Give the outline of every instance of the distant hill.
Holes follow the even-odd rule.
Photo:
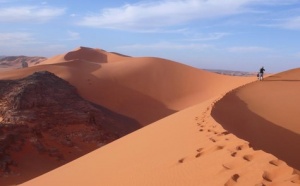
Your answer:
[[[202,69],[204,70],[220,74],[234,76],[252,76],[256,75],[256,72],[252,72],[238,71],[227,70],[213,69]]]
[[[29,66],[33,66],[38,64],[43,61],[47,59],[48,58],[37,56],[31,56],[33,57],[25,56],[0,56],[0,68],[11,69],[21,68],[22,66],[22,62],[26,62],[28,65]]]

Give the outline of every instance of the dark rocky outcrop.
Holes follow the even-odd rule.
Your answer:
[[[87,145],[95,144],[95,148],[106,144],[114,140],[139,128],[141,126],[134,120],[113,112],[103,107],[89,102],[80,97],[75,87],[64,80],[47,71],[41,72],[37,72],[27,77],[17,80],[4,80],[0,81],[0,175],[10,172],[12,167],[14,167],[18,162],[12,158],[11,154],[17,153],[21,153],[25,144],[29,144],[37,151],[42,154],[47,154],[61,161],[65,160],[70,161],[68,154],[64,154],[64,148],[78,148],[78,143],[89,144]],[[51,139],[51,143],[47,142]]]

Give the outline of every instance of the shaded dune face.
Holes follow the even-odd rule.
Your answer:
[[[85,60],[93,62],[102,63],[106,63],[108,62],[107,55],[105,51],[97,50],[89,48],[84,47],[80,47],[78,50],[69,52],[64,56],[65,60]]]
[[[87,93],[88,99],[92,100],[111,109],[134,118],[144,125],[149,124],[170,114],[217,95],[226,87],[234,87],[235,82],[242,81],[250,81],[250,79],[225,76],[216,74],[171,61],[159,58],[147,57],[141,58],[130,58],[116,63],[104,64],[98,69],[93,72],[94,76],[99,77],[99,82],[98,86],[103,90],[96,97],[92,97]],[[113,102],[109,100],[114,100]]]
[[[299,170],[300,168],[300,163],[299,159],[300,155],[300,148],[299,144],[300,140],[299,111],[298,107],[300,103],[300,69],[295,69],[268,77],[262,82],[257,82],[253,83],[229,93],[216,103],[214,108],[212,111],[212,116],[226,129],[241,138],[250,142],[255,149],[261,149],[272,154],[285,161],[291,166]]]
[[[125,55],[114,52],[108,52],[104,50],[100,49],[96,49],[87,47],[79,47],[79,48],[64,54],[57,55],[50,58],[39,63],[39,65],[53,64],[57,64],[65,62],[81,61],[87,63],[87,62],[98,63],[108,63],[122,61],[122,60],[130,58],[130,56]]]

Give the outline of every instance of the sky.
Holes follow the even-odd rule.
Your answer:
[[[50,57],[71,51],[81,46],[104,49],[109,52],[116,52],[136,57],[147,56],[164,58],[198,68],[249,71],[254,72],[264,65],[266,72],[279,72],[294,68],[300,67],[300,0],[151,0],[114,0],[108,1],[82,0],[51,0],[47,1],[31,0],[0,0],[0,55],[21,55]]]

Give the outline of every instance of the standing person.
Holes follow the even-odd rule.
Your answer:
[[[263,75],[265,70],[264,67],[261,67],[259,71],[259,80],[262,81],[263,79]]]

